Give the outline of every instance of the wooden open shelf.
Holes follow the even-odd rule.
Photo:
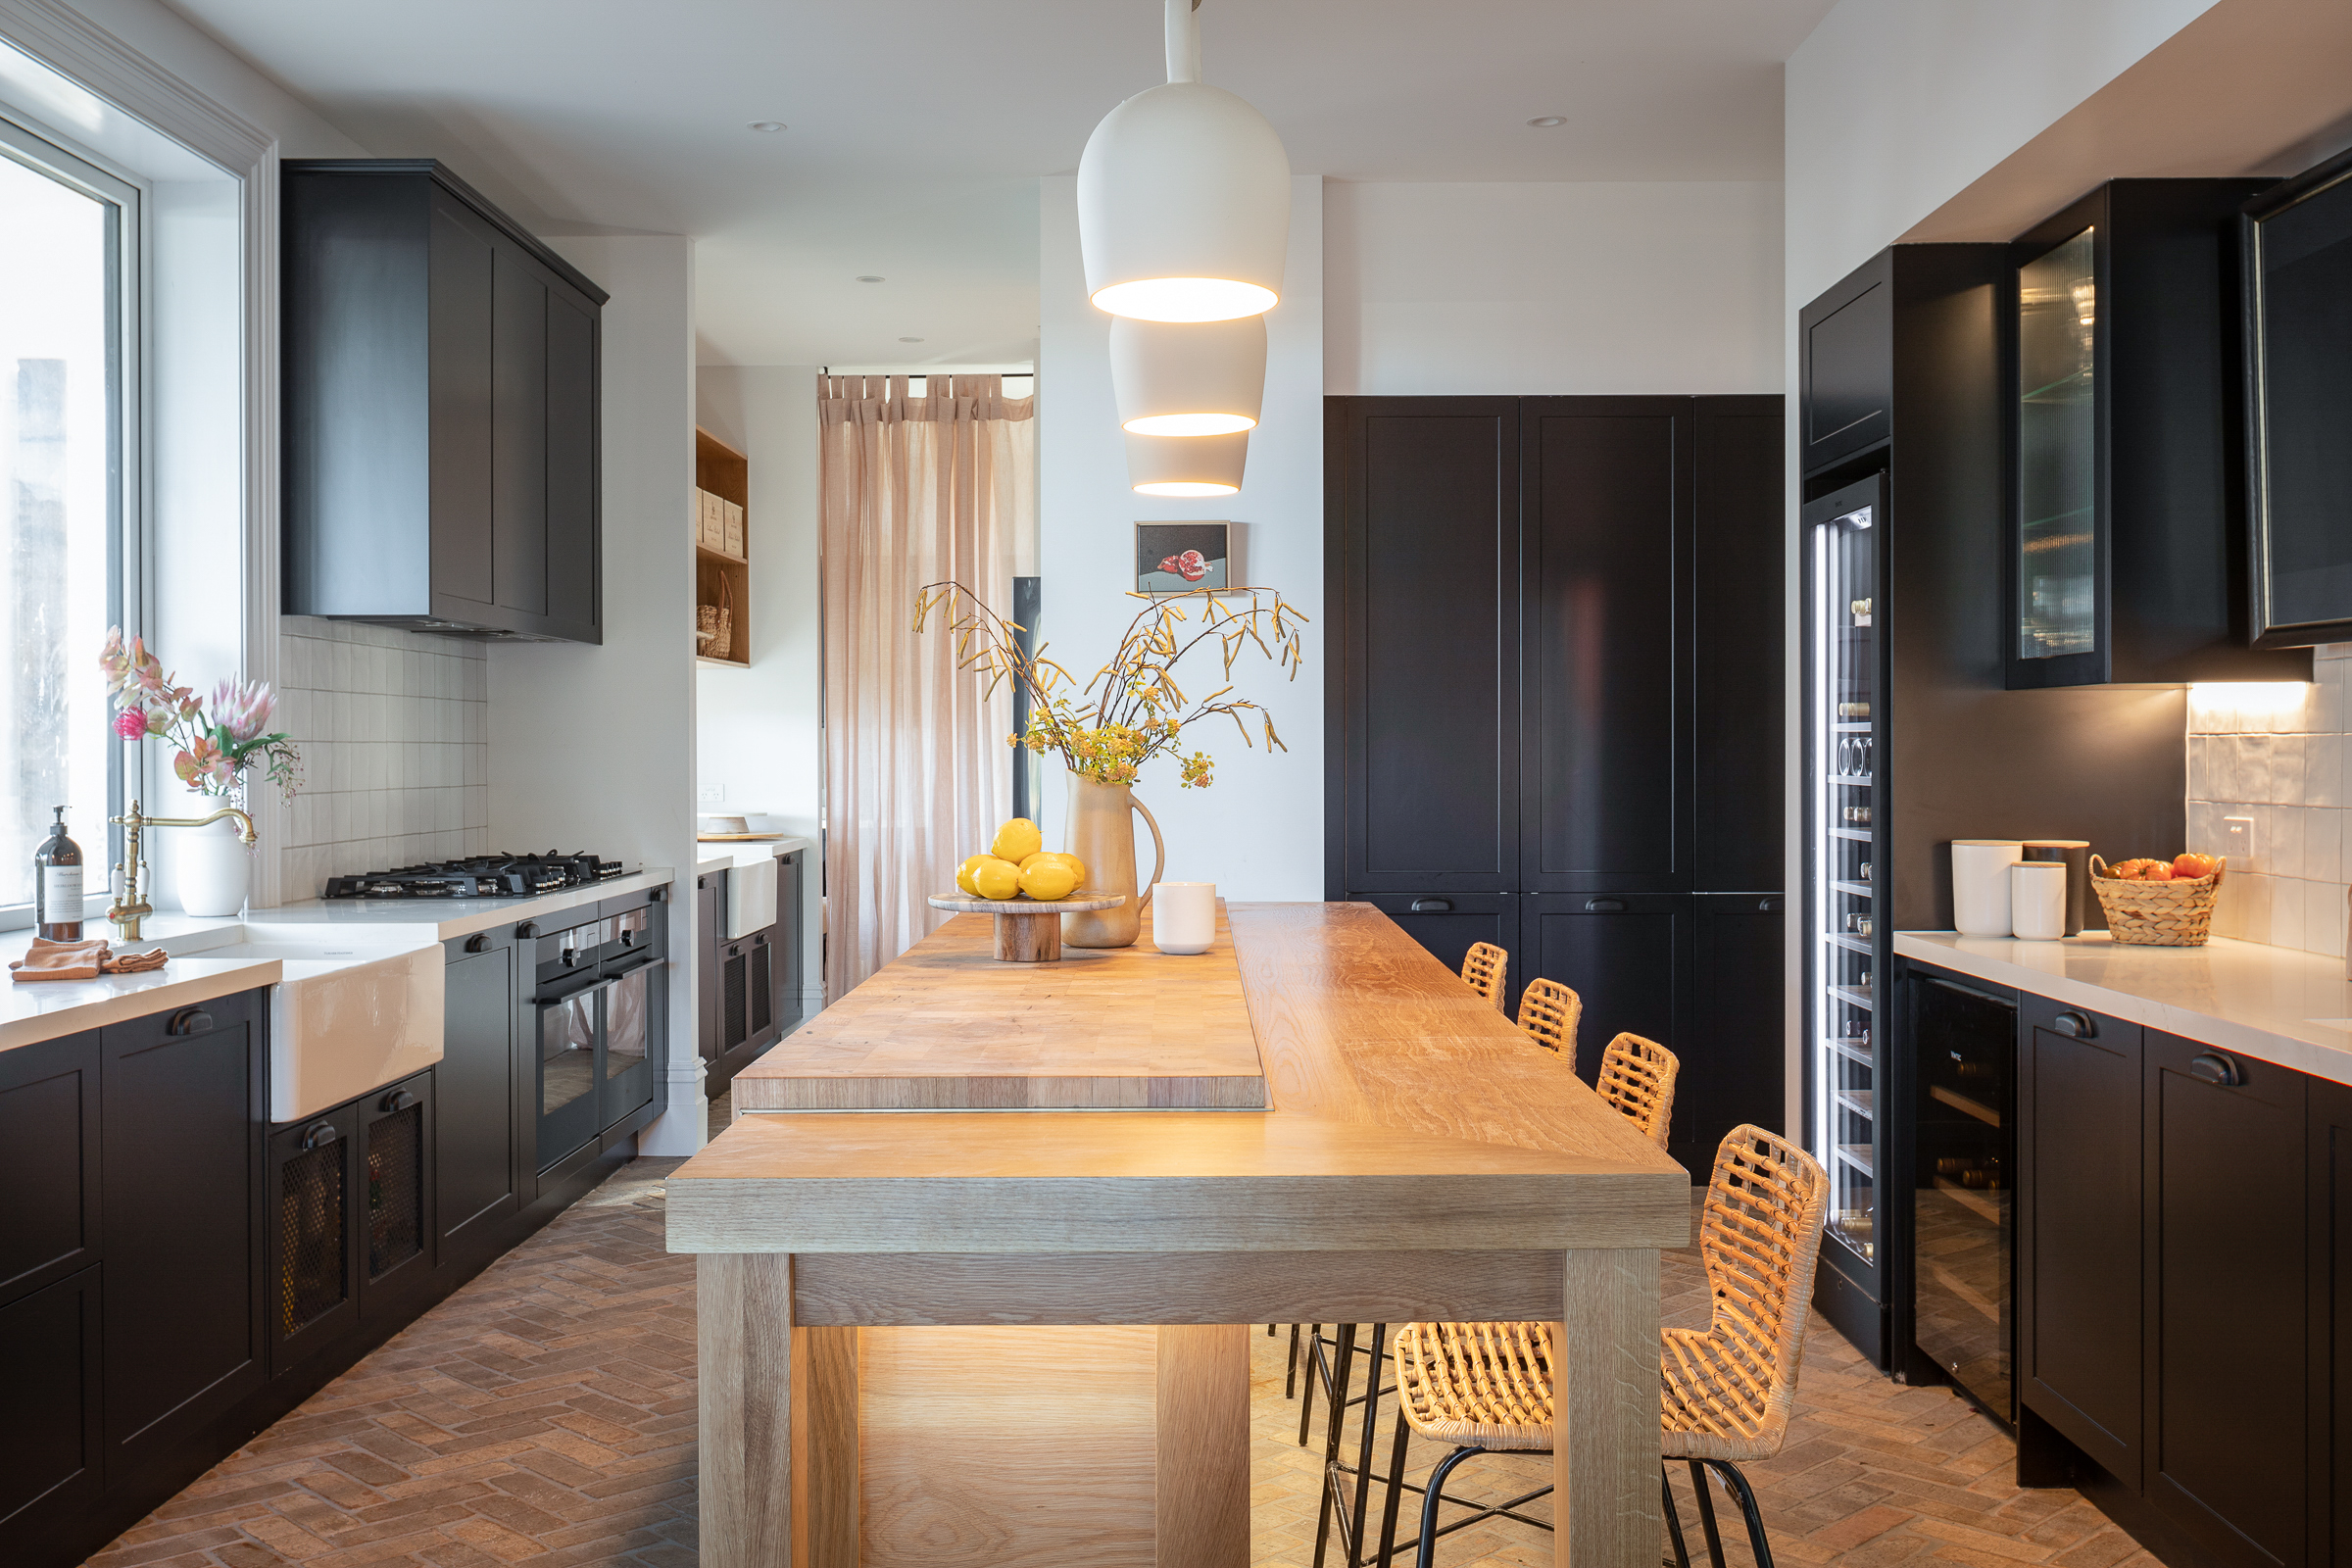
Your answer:
[[[748,458],[699,427],[696,431],[696,482],[699,487],[745,509],[745,554],[737,557],[697,542],[696,605],[731,604],[732,630],[727,653],[722,657],[698,655],[698,662],[745,668],[751,663],[749,568]]]

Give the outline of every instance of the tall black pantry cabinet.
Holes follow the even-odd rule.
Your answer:
[[[1327,898],[1371,901],[1449,966],[1480,939],[1511,953],[1511,1006],[1528,979],[1544,975],[1576,988],[1584,1002],[1579,1067],[1590,1077],[1608,1039],[1627,1029],[1666,1044],[1684,1059],[1671,1152],[1702,1170],[1723,1133],[1743,1120],[1778,1127],[1782,1119],[1782,398],[1747,397],[1328,398],[1326,596],[1335,617],[1327,695]]]

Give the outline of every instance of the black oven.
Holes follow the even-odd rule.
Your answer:
[[[537,1164],[542,1172],[563,1161],[652,1102],[654,1069],[649,1043],[658,1035],[658,1014],[665,1000],[656,908],[642,906],[611,916],[591,916],[560,929],[541,931],[532,946],[535,980],[533,1005],[537,1067],[538,1120]]]

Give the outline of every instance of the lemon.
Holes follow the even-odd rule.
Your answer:
[[[1000,826],[990,853],[997,858],[1016,865],[1042,850],[1042,835],[1034,822],[1026,818],[1014,818]]]
[[[995,858],[985,854],[969,857],[958,867],[955,879],[959,889],[968,895],[979,896],[971,876],[978,866]]]
[[[1076,856],[1061,852],[1051,852],[1051,858],[1066,865],[1071,871],[1073,878],[1073,888],[1085,885],[1087,870],[1084,864]]]
[[[971,877],[975,893],[980,898],[995,901],[1010,900],[1020,890],[1021,872],[1015,864],[999,857],[976,858],[980,862],[972,868]]]
[[[1078,877],[1059,857],[1052,858],[1039,858],[1022,870],[1019,879],[1020,890],[1034,901],[1057,901],[1067,897],[1078,886]]]

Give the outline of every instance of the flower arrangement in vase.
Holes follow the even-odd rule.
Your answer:
[[[285,732],[270,729],[278,700],[268,685],[231,678],[219,682],[209,700],[180,685],[138,637],[125,644],[121,627],[111,628],[100,661],[116,710],[114,733],[127,742],[153,737],[173,748],[172,773],[195,794],[242,805],[247,771],[259,770],[290,801],[301,786],[301,754]],[[224,820],[210,827],[183,829],[174,842],[176,879],[184,911],[196,915],[234,915],[243,906],[250,869],[248,856],[231,823]]]
[[[1130,811],[1141,812],[1158,844],[1157,823],[1130,791],[1142,765],[1159,755],[1175,757],[1182,788],[1206,788],[1213,782],[1213,760],[1202,750],[1179,751],[1185,728],[1218,713],[1232,717],[1247,746],[1256,747],[1244,712],[1257,712],[1267,749],[1287,752],[1264,707],[1231,693],[1234,662],[1253,647],[1295,678],[1303,662],[1302,615],[1270,588],[1207,589],[1165,595],[1130,595],[1147,603],[1130,621],[1110,659],[1083,685],[1041,648],[1025,652],[1018,636],[1027,629],[997,614],[958,582],[940,582],[918,591],[914,630],[922,632],[935,612],[956,637],[958,667],[987,674],[991,693],[1006,679],[1028,690],[1031,715],[1026,732],[1008,738],[1011,745],[1059,756],[1068,771],[1071,800],[1067,848],[1090,869],[1084,895],[1125,894],[1127,902],[1114,909],[1063,915],[1065,944],[1082,947],[1122,947],[1136,941],[1149,889],[1138,899]],[[1211,638],[1216,641],[1226,684],[1195,701],[1174,678],[1175,665]],[[1200,622],[1194,626],[1186,602],[1197,602]]]

